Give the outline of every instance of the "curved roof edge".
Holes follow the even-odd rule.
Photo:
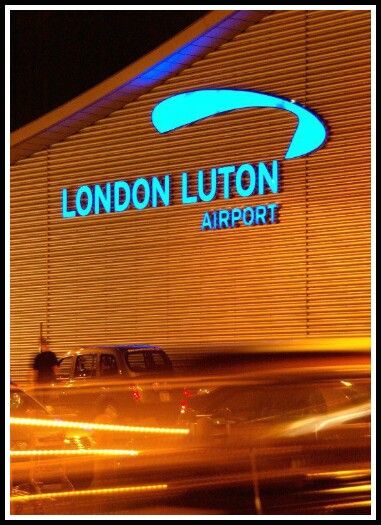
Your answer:
[[[117,73],[77,97],[19,129],[11,133],[11,147],[10,156],[11,164],[42,150],[115,111],[123,107],[127,102],[135,99],[172,75],[177,73],[224,42],[228,41],[251,24],[260,20],[270,12],[264,10],[248,11],[230,11],[222,10],[210,12],[187,28],[144,56]]]

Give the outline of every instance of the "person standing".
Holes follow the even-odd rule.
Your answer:
[[[47,408],[49,407],[51,400],[51,393],[52,383],[54,383],[56,379],[56,375],[59,363],[59,361],[55,353],[50,350],[49,345],[49,341],[45,338],[41,338],[40,347],[40,351],[34,358],[32,367],[34,372],[34,387],[35,395],[43,405]]]
[[[49,342],[46,338],[42,338],[40,345],[40,351],[35,357],[33,363],[33,370],[35,371],[34,380],[35,384],[44,384],[51,383],[55,381],[59,362],[55,353],[50,350],[49,346]]]

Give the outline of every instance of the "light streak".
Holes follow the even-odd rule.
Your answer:
[[[372,489],[370,484],[365,484],[363,485],[359,485],[344,487],[333,488],[329,489],[325,489],[318,491],[319,493],[336,494],[349,493],[368,492]]]
[[[16,425],[50,427],[61,428],[72,428],[81,429],[89,431],[97,430],[102,431],[130,432],[135,433],[161,434],[174,435],[185,435],[189,434],[189,429],[181,428],[148,427],[123,425],[117,425],[94,423],[67,421],[49,420],[43,419],[10,417],[10,424]]]
[[[32,501],[42,499],[88,496],[109,495],[125,493],[124,494],[140,492],[144,492],[166,490],[169,486],[166,484],[157,484],[155,485],[148,485],[124,487],[101,489],[91,489],[87,490],[55,492],[48,493],[32,494],[11,497],[11,502],[21,502]]]
[[[73,455],[92,455],[115,456],[136,456],[140,453],[136,450],[114,449],[84,449],[56,450],[29,450],[25,451],[11,450],[9,456],[19,458],[41,456]]]
[[[370,415],[370,403],[367,402],[360,405],[328,414],[305,418],[292,423],[285,428],[282,432],[285,434],[292,436],[296,436],[320,431],[326,428],[334,427],[338,425],[354,419],[365,417]]]
[[[330,471],[326,472],[308,473],[306,477],[313,478],[322,478],[324,477],[340,479],[351,479],[367,475],[370,475],[370,469],[356,469],[354,470]]]
[[[361,500],[363,501],[346,502],[334,504],[326,505],[325,508],[328,509],[338,509],[353,508],[366,507],[370,507],[371,505],[371,500]]]
[[[319,431],[327,427],[331,427],[354,419],[368,416],[370,413],[370,404],[367,403],[361,406],[356,409],[343,410],[341,413],[333,414],[332,417],[328,417],[324,420],[319,423],[316,427],[316,431]]]

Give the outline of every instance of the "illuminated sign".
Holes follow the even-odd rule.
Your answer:
[[[217,114],[238,109],[260,107],[278,108],[293,113],[299,120],[284,159],[296,158],[308,154],[322,146],[327,136],[325,127],[315,114],[294,102],[270,95],[249,91],[226,89],[216,90],[212,89],[194,91],[175,95],[160,102],[152,111],[152,121],[155,128],[162,134]],[[172,204],[172,175],[168,174],[163,176],[141,177],[131,182],[120,180],[103,184],[83,185],[70,194],[67,188],[62,188],[62,214],[64,218],[84,217],[92,214],[124,212],[128,209],[142,210],[149,207],[168,206]],[[256,164],[246,163],[236,166],[232,165],[213,167],[208,170],[200,169],[195,175],[183,170],[180,176],[181,203],[185,205],[237,197],[247,198],[257,194],[280,193],[280,161],[274,160],[269,163],[260,162]],[[204,213],[200,225],[201,230],[209,230],[268,224],[275,224],[278,219],[279,203],[270,203],[240,208],[213,210]]]
[[[288,149],[285,155],[285,159],[295,158],[308,154],[317,149],[324,143],[327,133],[323,123],[309,110],[291,101],[278,97],[258,92],[227,89],[212,89],[188,92],[172,96],[157,104],[152,113],[152,121],[154,126],[161,134],[198,121],[210,116],[238,109],[261,107],[275,108],[293,113],[298,119],[298,123]]]

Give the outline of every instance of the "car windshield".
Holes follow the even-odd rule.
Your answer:
[[[125,355],[126,363],[129,369],[134,372],[152,374],[154,373],[167,372],[171,371],[172,367],[171,362],[164,352],[157,350],[134,349],[125,351]]]

